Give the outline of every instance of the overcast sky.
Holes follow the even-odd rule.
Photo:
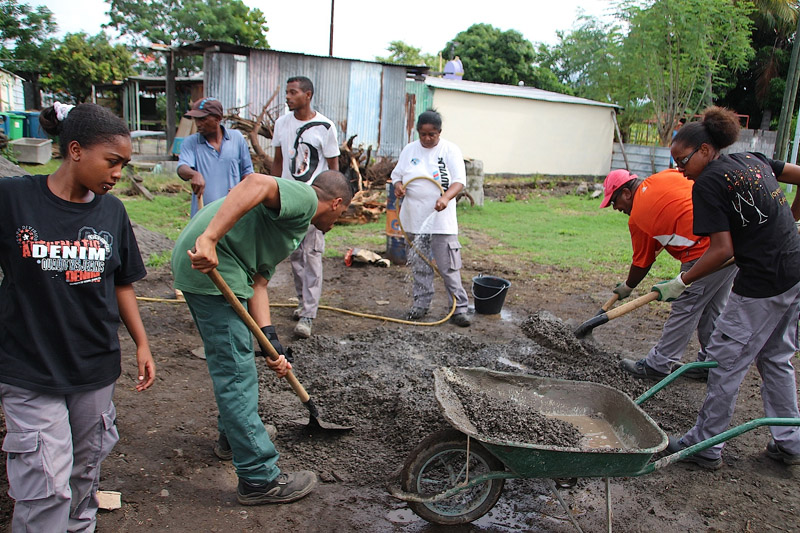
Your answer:
[[[430,54],[436,54],[458,33],[477,23],[487,23],[504,31],[513,28],[534,44],[541,42],[552,44],[556,43],[556,31],[571,29],[580,9],[593,16],[608,15],[609,0],[526,0],[417,0],[395,1],[334,0],[334,56],[366,60],[388,55],[386,48],[391,41],[399,40]],[[302,2],[257,0],[243,0],[247,6],[263,10],[269,29],[266,41],[276,50],[328,56],[331,8],[331,0],[306,0]],[[108,3],[101,0],[28,0],[31,5],[46,5],[54,14],[61,35],[82,31],[94,35],[107,20]]]

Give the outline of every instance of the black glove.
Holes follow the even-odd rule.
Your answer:
[[[285,356],[285,350],[279,340],[275,328],[271,325],[260,328],[263,333],[270,342],[270,343],[277,353]],[[267,353],[262,350],[257,354],[267,358]]]

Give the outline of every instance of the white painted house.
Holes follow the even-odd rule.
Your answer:
[[[25,107],[24,99],[23,78],[12,73],[4,69],[0,68],[0,112],[17,111],[23,111]]]
[[[442,136],[458,145],[465,157],[482,160],[485,174],[604,176],[610,171],[614,133],[615,105],[523,86],[514,86],[428,77],[424,82],[432,92],[432,105],[443,117]]]

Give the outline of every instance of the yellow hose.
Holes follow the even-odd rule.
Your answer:
[[[358,317],[408,325],[421,326],[435,326],[443,324],[451,318],[455,311],[456,307],[456,296],[453,296],[451,309],[445,317],[435,322],[423,322],[413,321],[384,316],[358,312],[330,306],[320,305],[319,309],[338,312]],[[439,276],[442,276],[440,271],[428,258],[421,254],[412,241],[410,241],[399,219],[399,203],[398,206],[398,221],[405,240],[416,250],[418,256],[422,258]],[[160,298],[137,296],[137,301],[159,303],[186,303],[185,299],[174,299]],[[424,176],[418,176],[410,180],[405,184],[406,186],[412,182],[419,179],[425,179],[430,181],[436,185],[443,195],[444,191],[440,184],[431,178]],[[279,304],[271,303],[269,307],[296,307],[296,304]]]

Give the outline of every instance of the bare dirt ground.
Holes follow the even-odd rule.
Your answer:
[[[235,500],[236,477],[232,465],[217,459],[211,451],[216,434],[216,409],[205,361],[191,353],[202,344],[184,304],[141,303],[141,310],[158,367],[157,383],[143,394],[133,391],[135,372],[132,344],[123,328],[123,371],[115,395],[121,440],[104,464],[100,489],[122,492],[123,508],[99,514],[98,532],[159,531],[199,532],[266,531],[318,532],[341,531],[424,533],[443,532],[575,531],[542,480],[510,480],[495,508],[474,524],[449,528],[431,525],[415,516],[404,503],[389,496],[386,489],[414,447],[431,432],[446,426],[433,397],[432,370],[438,366],[473,366],[609,384],[635,398],[651,384],[625,376],[616,366],[621,357],[642,358],[658,337],[669,306],[656,302],[595,329],[593,341],[581,344],[557,328],[569,320],[579,324],[593,315],[610,295],[609,289],[617,280],[593,274],[518,263],[504,255],[502,263],[474,263],[465,248],[463,278],[469,292],[472,277],[481,273],[504,277],[512,283],[501,315],[476,315],[471,328],[403,326],[323,310],[314,324],[314,336],[306,341],[292,338],[291,306],[273,308],[273,320],[284,343],[292,346],[296,355],[295,371],[327,421],[354,425],[356,429],[342,436],[307,435],[292,420],[308,414],[287,384],[265,370],[260,377],[262,419],[277,426],[282,469],[312,469],[321,481],[311,496],[287,506],[242,507]],[[769,430],[761,428],[729,441],[724,452],[725,468],[711,473],[691,465],[677,464],[639,478],[611,479],[614,531],[737,532],[800,531],[799,469],[778,464],[764,455]],[[411,302],[407,267],[345,266],[341,259],[325,259],[324,305],[401,318]],[[704,382],[680,379],[643,406],[668,435],[684,432],[693,424],[705,390]],[[584,531],[605,531],[605,493],[602,479],[583,479],[562,494]],[[734,423],[763,416],[757,373],[753,370],[742,383]],[[135,288],[143,296],[172,298],[170,270],[164,268],[151,271]],[[283,262],[270,285],[271,302],[288,304],[294,293],[289,266]],[[158,252],[171,246],[162,236],[137,229],[143,254]],[[431,319],[443,317],[449,309],[439,281]],[[548,315],[555,317],[551,339],[534,335]],[[0,522],[9,523],[11,503],[2,487]],[[492,246],[472,234],[472,246]]]

